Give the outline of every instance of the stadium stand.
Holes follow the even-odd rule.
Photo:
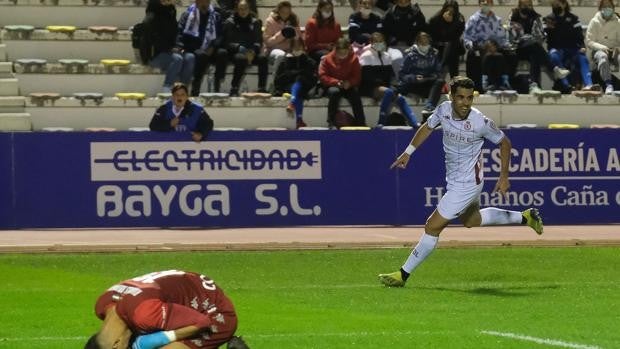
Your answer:
[[[0,0],[0,23],[5,23],[0,36],[0,129],[39,130],[57,127],[63,127],[81,130],[95,126],[124,130],[147,125],[154,111],[169,95],[159,94],[163,77],[159,70],[138,64],[132,48],[130,27],[144,18],[145,1],[27,0]],[[551,123],[573,123],[585,128],[595,124],[616,124],[618,120],[617,111],[620,95],[582,99],[574,96],[520,95],[510,98],[481,95],[477,97],[476,105],[504,127],[515,124],[547,125]],[[255,129],[260,127],[295,129],[295,122],[286,114],[287,99],[279,97],[263,100],[252,100],[245,98],[228,98],[207,93],[209,84],[203,83],[203,95],[195,100],[204,104],[218,128]],[[311,99],[306,102],[304,118],[310,129],[322,129],[326,124],[326,99]],[[572,4],[575,12],[585,25],[596,11],[597,3],[581,1]],[[303,24],[315,10],[316,2],[293,0],[293,8]],[[334,12],[340,24],[346,28],[351,10],[349,3],[336,1]],[[370,99],[363,99],[368,125],[373,126],[377,122],[378,104]],[[423,0],[419,2],[427,19],[440,8],[441,1]],[[279,0],[259,0],[259,19],[264,19]],[[497,3],[493,10],[504,19],[517,0],[511,0]],[[257,71],[255,67],[250,67],[242,88],[256,85]],[[475,2],[462,2],[461,11],[466,18],[479,8]],[[534,5],[540,14],[550,13],[549,3],[544,1]],[[422,101],[411,97],[410,103],[418,116],[422,108]],[[221,91],[228,91],[233,67],[229,67]],[[183,0],[178,2],[178,15],[191,1]],[[249,118],[247,106],[254,107]]]

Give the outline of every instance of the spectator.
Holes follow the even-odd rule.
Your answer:
[[[304,49],[304,44],[302,39],[298,37],[291,41],[290,53],[287,53],[283,62],[279,66],[274,78],[274,83],[275,95],[281,95],[284,93],[291,93],[291,98],[286,110],[295,116],[297,129],[306,125],[303,119],[303,104],[309,90],[316,85],[317,80],[316,73],[316,64],[307,54]]]
[[[430,36],[425,32],[420,32],[417,36],[415,44],[407,51],[399,77],[396,92],[404,96],[413,93],[427,98],[422,112],[422,116],[425,121],[435,108],[440,98],[441,90],[446,82],[440,77],[441,73],[441,62],[438,56],[437,50],[430,46]]]
[[[384,32],[389,47],[395,47],[403,50],[414,44],[417,34],[426,29],[426,20],[422,11],[417,3],[412,5],[411,0],[397,0],[393,6],[386,12],[383,22]]]
[[[221,21],[219,13],[211,5],[209,0],[196,0],[181,16],[179,22],[177,39],[175,51],[182,54],[189,59],[193,56],[195,61],[194,74],[191,92],[191,96],[198,96],[200,92],[202,81],[209,64],[215,63],[215,48],[219,46],[221,41]],[[225,71],[216,71],[215,76],[224,76]],[[219,85],[215,84],[214,89],[219,92]]]
[[[464,34],[464,44],[467,51],[466,68],[467,76],[475,82],[477,90],[485,90],[498,87],[488,83],[488,74],[490,70],[495,70],[494,75],[497,74],[501,77],[501,83],[499,87],[502,89],[513,89],[510,85],[509,79],[513,74],[508,69],[515,66],[506,60],[514,60],[506,34],[502,24],[502,19],[496,15],[492,10],[493,0],[478,0],[480,6],[480,10],[476,11],[466,22]],[[492,52],[486,52],[484,48],[497,49]],[[484,63],[496,65],[482,67]],[[486,77],[482,76],[483,72],[487,72]]]
[[[328,124],[331,126],[335,125],[335,115],[339,107],[341,97],[344,97],[348,100],[351,105],[356,125],[365,126],[365,117],[360,95],[357,89],[361,80],[361,68],[357,57],[352,51],[349,39],[342,38],[337,41],[335,48],[320,61],[319,70],[319,78],[321,83],[327,90],[327,94],[329,98],[328,107]]]
[[[379,118],[377,127],[380,127],[387,124],[387,118],[390,113],[394,101],[412,126],[418,127],[419,123],[404,97],[395,92],[391,87],[394,74],[391,63],[390,55],[387,52],[387,46],[383,34],[375,31],[370,38],[370,47],[363,52],[359,58],[362,69],[360,92],[361,96],[367,96],[381,101]]]
[[[548,53],[543,46],[545,35],[541,16],[533,9],[532,0],[518,0],[518,6],[512,9],[510,17],[510,28],[509,35],[511,44],[516,48],[516,56],[517,60],[527,60],[530,66],[529,77],[529,83],[530,93],[538,88],[539,91],[541,84],[541,66],[545,66],[550,74],[553,73],[552,80],[563,78],[567,76],[570,72],[567,70],[553,65],[549,57]]]
[[[231,16],[224,22],[223,31],[223,48],[218,49],[216,61],[219,71],[225,71],[228,61],[232,60],[234,64],[233,78],[231,84],[230,96],[238,96],[241,81],[248,65],[253,64],[258,65],[258,92],[266,92],[266,83],[268,72],[268,61],[262,50],[262,26],[261,22],[250,10],[247,0],[240,0],[237,4],[237,8],[235,14]]]
[[[352,13],[349,18],[348,37],[354,49],[362,48],[370,43],[371,35],[376,32],[383,32],[383,27],[382,20],[380,16],[372,12],[372,0],[360,0],[357,12]]]
[[[265,21],[265,28],[263,34],[263,41],[265,45],[266,53],[268,56],[274,72],[277,72],[280,63],[284,60],[287,53],[291,53],[291,44],[294,39],[301,38],[301,32],[297,15],[292,10],[292,4],[288,1],[280,1]]]
[[[571,12],[570,6],[566,0],[553,0],[551,4],[553,12],[544,18],[545,30],[547,37],[547,45],[549,50],[549,54],[553,65],[562,68],[566,67],[570,69],[574,64],[580,73],[583,86],[583,90],[599,90],[601,86],[593,85],[588,61],[585,53],[584,38],[580,21],[578,17]],[[573,88],[566,77],[558,80],[560,90],[564,93],[570,93]]]
[[[176,83],[172,89],[172,98],[157,109],[149,125],[151,131],[171,132],[169,131],[185,132],[189,131],[193,141],[198,142],[207,138],[208,133],[212,130],[214,125],[213,121],[202,106],[189,100],[187,87],[181,83]]]
[[[177,27],[176,8],[173,0],[149,0],[146,10],[145,20],[143,21],[145,37],[141,43],[141,48],[142,52],[147,51],[150,59],[143,63],[148,63],[150,67],[158,68],[166,73],[163,85],[163,92],[170,92],[173,84],[180,81],[190,85],[194,67],[194,55],[188,55],[184,56],[174,51],[176,40]]]
[[[449,73],[452,79],[459,74],[459,64],[460,58],[465,52],[463,44],[462,37],[465,27],[465,20],[463,16],[459,11],[459,6],[457,0],[446,0],[441,8],[434,16],[430,18],[428,26],[429,34],[432,39],[432,46],[438,50],[438,55],[441,59],[442,73],[441,77],[445,79],[446,74]]]
[[[614,89],[611,72],[610,61],[620,66],[619,54],[620,46],[620,20],[618,16],[615,12],[615,6],[613,0],[600,0],[599,5],[599,10],[590,21],[587,29],[585,42],[587,47],[591,52],[591,56],[601,78],[606,85],[605,94],[609,95],[613,93]]]
[[[238,319],[232,302],[218,285],[208,277],[197,273],[174,270],[165,270],[151,273],[120,282],[108,288],[97,300],[95,307],[95,315],[103,321],[100,330],[88,340],[85,349],[106,348],[128,348],[135,339],[132,348],[217,348],[228,342],[229,348],[248,348],[241,338],[234,336],[237,328]]]
[[[331,0],[319,0],[317,7],[311,18],[307,22],[305,28],[305,42],[307,51],[312,59],[319,62],[323,56],[331,51],[341,36],[341,29],[340,25],[335,19],[333,11],[333,5]]]
[[[238,0],[217,0],[217,9],[220,13],[223,20],[224,21],[234,14]],[[248,4],[251,12],[253,12],[256,17],[258,14],[258,10],[256,0],[248,0]]]

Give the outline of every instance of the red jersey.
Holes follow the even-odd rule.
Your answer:
[[[237,321],[233,305],[220,288],[210,278],[196,273],[173,270],[167,270],[148,274],[128,280],[123,281],[111,287],[99,297],[95,307],[96,315],[103,320],[107,308],[116,305],[116,311],[134,333],[145,333],[163,330],[172,330],[192,325],[205,329],[205,334],[201,338],[182,341],[193,348],[208,348],[215,347],[231,337],[236,329]]]

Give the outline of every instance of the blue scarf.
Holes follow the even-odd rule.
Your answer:
[[[200,12],[196,5],[192,4],[188,9],[189,14],[183,33],[189,35],[196,37],[199,37]],[[205,34],[201,47],[201,49],[206,49],[209,45],[216,37],[216,28],[217,14],[213,6],[211,4],[209,7],[208,16],[209,16],[206,27]]]

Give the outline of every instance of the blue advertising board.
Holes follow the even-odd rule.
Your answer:
[[[415,154],[405,171],[390,170],[389,166],[410,140],[412,131],[376,131],[366,132],[314,131],[295,132],[261,131],[213,132],[205,143],[193,143],[184,134],[126,132],[104,133],[17,133],[0,137],[2,148],[0,169],[1,193],[15,196],[0,199],[0,228],[119,227],[238,227],[247,226],[423,224],[445,191],[445,167],[440,132],[435,132]],[[492,192],[499,170],[499,148],[487,142],[482,154],[485,185],[480,205],[516,210],[537,206],[543,213],[546,224],[620,223],[620,165],[617,150],[619,132],[614,130],[507,130],[513,145],[511,172],[512,191],[505,197]]]

